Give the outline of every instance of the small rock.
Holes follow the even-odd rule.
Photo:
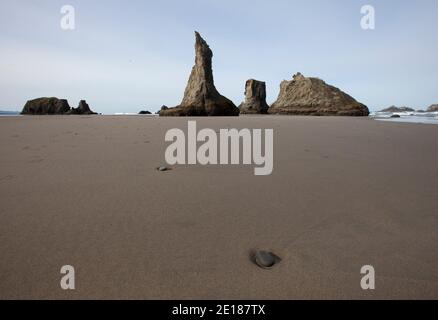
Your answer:
[[[161,166],[157,168],[158,171],[163,172],[171,170],[169,167],[165,166]]]
[[[396,114],[392,115],[391,114],[391,118],[401,118],[401,116]]]
[[[252,260],[255,264],[261,268],[266,269],[270,269],[280,262],[281,262],[281,258],[279,257],[275,254],[271,252],[262,250],[256,250],[252,252]]]

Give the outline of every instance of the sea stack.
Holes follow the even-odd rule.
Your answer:
[[[291,81],[283,81],[280,86],[280,92],[277,100],[269,109],[268,113],[273,114],[304,115],[323,116],[327,115],[338,116],[369,116],[369,109],[364,105],[358,102],[352,97],[333,86],[326,84],[322,79],[306,77],[300,73],[296,73]]]
[[[28,101],[25,105],[21,113],[23,115],[86,115],[97,114],[92,111],[88,105],[85,100],[81,100],[79,104],[78,108],[71,108],[68,103],[67,99],[60,99],[53,97],[49,98],[40,98]]]
[[[391,113],[400,112],[415,112],[415,110],[411,108],[403,106],[403,107],[392,106],[387,108],[386,108],[380,111],[381,112],[393,112]]]
[[[430,106],[427,110],[427,112],[438,112],[438,104],[434,104]]]
[[[97,114],[91,110],[89,106],[85,100],[81,100],[79,103],[78,108],[73,108],[68,112],[69,114],[80,115],[92,115]]]
[[[160,111],[160,116],[239,116],[239,109],[235,106],[233,102],[220,94],[215,87],[213,78],[212,63],[212,59],[213,55],[212,51],[206,42],[197,31],[195,35],[196,40],[195,47],[196,56],[195,60],[195,64],[193,68],[185,91],[183,100],[179,106]]]
[[[23,115],[51,115],[64,114],[70,111],[70,107],[67,100],[63,99],[59,99],[54,97],[48,98],[45,97],[27,101],[21,113]]]
[[[246,82],[245,91],[245,101],[239,107],[241,114],[267,114],[269,107],[266,101],[266,86],[265,82],[260,81],[251,79]]]

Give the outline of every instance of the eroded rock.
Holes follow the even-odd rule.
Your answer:
[[[198,32],[195,32],[196,41],[195,46],[196,57],[195,60],[195,65],[192,70],[187,86],[185,90],[184,97],[180,105],[174,108],[160,111],[160,116],[237,116],[240,110],[235,106],[233,102],[220,94],[215,87],[213,78],[212,63],[213,53],[208,45]]]
[[[280,88],[280,93],[276,102],[275,101],[268,111],[268,113],[273,114],[305,115],[326,116],[324,115],[343,116],[368,116],[369,112],[368,108],[354,99],[354,98],[335,87],[327,84],[322,79],[306,77],[300,73],[296,73],[291,81],[282,81]]]
[[[265,82],[260,81],[251,79],[246,82],[245,89],[245,100],[239,107],[241,114],[267,114],[269,106],[266,102],[266,86]]]

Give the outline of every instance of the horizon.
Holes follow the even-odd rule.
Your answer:
[[[75,30],[66,31],[60,28],[61,8],[66,2],[60,0],[28,2],[7,0],[3,2],[0,22],[2,29],[0,36],[0,81],[3,93],[0,99],[0,111],[20,111],[26,101],[45,96],[54,96],[68,100],[71,106],[76,106],[84,98],[95,112],[106,114],[136,113],[144,109],[155,113],[163,104],[172,107],[180,104],[194,61],[194,30],[199,31],[214,53],[213,64],[215,83],[218,91],[238,105],[244,100],[245,81],[251,78],[266,82],[268,104],[272,104],[278,96],[280,81],[291,80],[293,74],[300,72],[309,77],[317,77],[347,93],[374,112],[393,105],[410,107],[416,110],[424,109],[438,102],[436,76],[438,72],[438,53],[436,17],[438,3],[432,0],[416,1],[361,1],[355,2],[314,0],[304,4],[297,1],[251,2],[212,1],[208,3],[197,0],[159,3],[135,0],[128,5],[121,1],[69,1],[75,9]],[[363,5],[373,5],[376,11],[376,30],[362,30],[360,24],[362,16],[360,10]]]

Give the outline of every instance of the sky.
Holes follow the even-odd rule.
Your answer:
[[[94,111],[106,114],[122,112],[135,114],[141,110],[157,111],[162,105],[175,106],[181,102],[186,84],[194,62],[194,30],[199,31],[214,52],[213,67],[216,87],[221,94],[231,99],[237,105],[243,101],[245,81],[252,78],[266,82],[268,103],[274,102],[278,96],[280,81],[292,79],[293,74],[300,72],[307,76],[317,77],[343,90],[374,111],[393,105],[424,109],[438,101],[438,1],[434,0],[268,0],[128,0],[0,0],[0,111],[21,110],[26,101],[37,97],[52,96],[68,99],[70,105],[76,107],[81,99],[86,99]],[[375,8],[375,30],[361,29],[361,7],[370,4]],[[63,16],[61,9],[66,4],[75,8],[75,30],[63,30],[60,23]]]

